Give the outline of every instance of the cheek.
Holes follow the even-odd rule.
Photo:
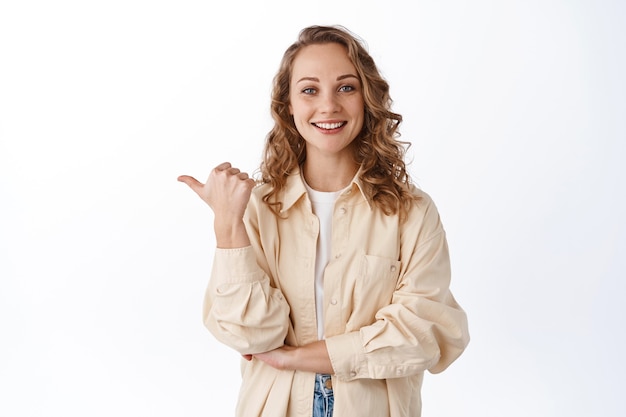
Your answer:
[[[365,118],[365,110],[362,103],[355,105],[353,109],[355,117],[357,117],[362,121],[360,122],[364,122]]]
[[[310,116],[310,109],[307,104],[300,101],[290,102],[290,114],[296,119],[308,119]]]
[[[365,113],[365,106],[364,101],[360,98],[354,98],[349,104],[351,111],[352,115],[363,117]]]

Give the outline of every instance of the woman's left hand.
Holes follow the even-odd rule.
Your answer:
[[[281,347],[267,352],[251,355],[258,359],[279,370],[296,369],[293,358],[296,352],[297,348],[291,346],[285,345]]]

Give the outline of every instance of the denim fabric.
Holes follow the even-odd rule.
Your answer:
[[[331,378],[331,376],[327,374],[316,374],[313,407],[313,417],[332,417],[333,413],[333,409],[334,399]]]

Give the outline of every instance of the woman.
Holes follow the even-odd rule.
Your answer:
[[[404,143],[396,139],[401,116],[392,112],[388,86],[362,44],[344,28],[315,26],[303,29],[297,42],[287,48],[274,81],[271,110],[276,124],[267,136],[259,184],[228,162],[217,166],[204,184],[187,175],[179,177],[213,208],[217,247],[204,305],[204,323],[217,339],[243,354],[242,383],[237,409],[237,416],[332,416],[345,416],[399,417],[420,415],[421,403],[420,390],[424,371],[441,372],[461,354],[469,340],[466,317],[449,290],[450,266],[445,234],[436,208],[429,196],[411,184],[404,161]]]

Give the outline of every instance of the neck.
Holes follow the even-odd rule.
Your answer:
[[[303,165],[303,175],[306,182],[309,186],[315,190],[325,192],[330,192],[342,190],[348,186],[354,177],[358,169],[358,165],[353,163],[347,164],[345,163],[341,164],[327,163],[329,164],[319,163],[312,163],[307,159]]]

